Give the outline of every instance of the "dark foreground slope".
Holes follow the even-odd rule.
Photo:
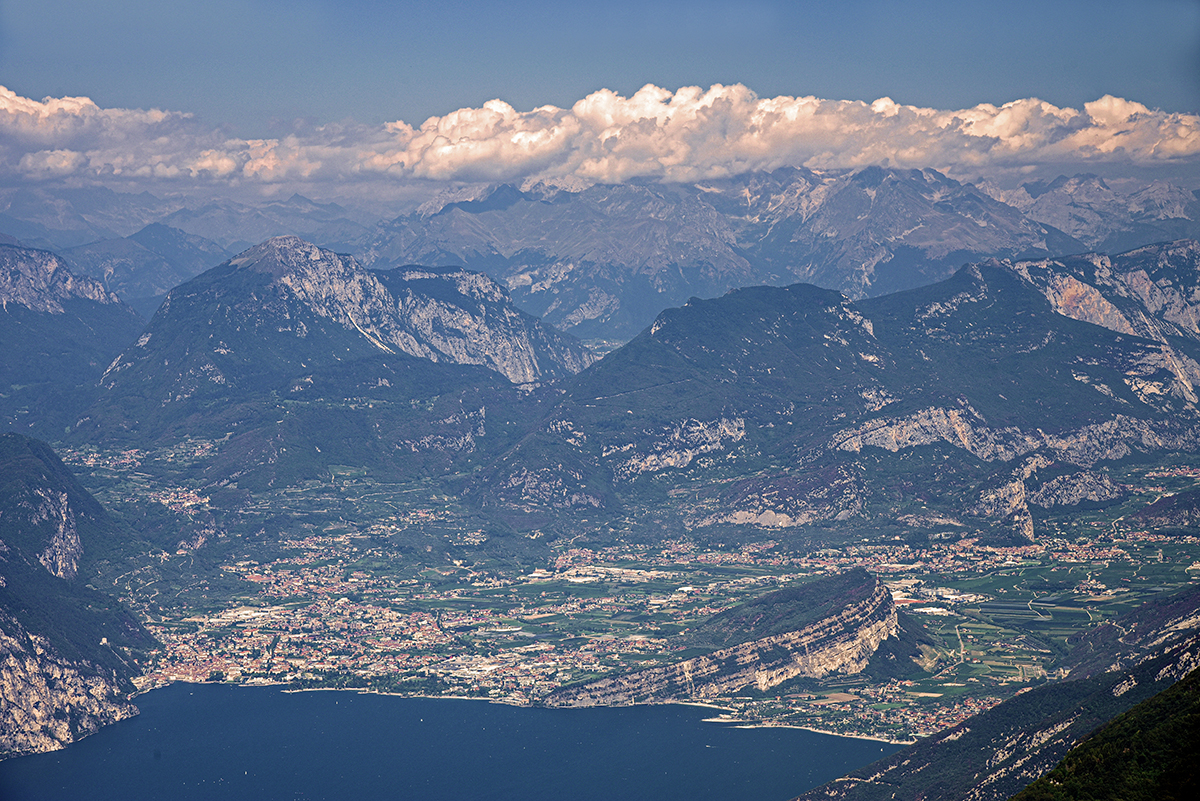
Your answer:
[[[45,444],[13,433],[0,435],[0,757],[59,748],[109,723],[137,713],[128,702],[132,678],[140,673],[136,659],[153,640],[129,612],[113,599],[91,588],[88,582],[94,562],[123,547],[117,526]]]
[[[808,801],[819,799],[886,799],[931,801],[955,799],[990,801],[1007,798],[1052,769],[1071,749],[1116,716],[1157,695],[1193,672],[1200,662],[1200,588],[1190,588],[1164,602],[1148,604],[1115,621],[1111,630],[1126,633],[1106,640],[1102,659],[1095,640],[1083,644],[1081,652],[1067,660],[1076,664],[1066,679],[1037,687],[930,738],[800,797]],[[1111,669],[1098,667],[1105,662]]]
[[[1194,671],[1180,682],[1122,714],[1070,751],[1058,766],[1015,796],[1014,801],[1180,801],[1192,797],[1200,783],[1200,682],[1200,674]]]

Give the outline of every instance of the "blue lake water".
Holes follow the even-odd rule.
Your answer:
[[[897,746],[790,729],[742,729],[702,721],[715,711],[685,706],[566,709],[517,708],[476,701],[408,698],[340,692],[286,693],[277,688],[177,684],[137,698],[142,715],[106,728],[64,750],[0,762],[0,797],[7,801],[69,799],[173,799],[252,799],[256,801],[324,799],[409,799],[424,801],[587,801],[697,799],[782,801],[897,750]]]

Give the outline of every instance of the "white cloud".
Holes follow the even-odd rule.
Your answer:
[[[16,181],[71,177],[75,182],[133,180],[250,185],[337,182],[491,181],[533,178],[618,182],[638,178],[691,181],[789,165],[816,168],[853,168],[876,164],[904,167],[933,167],[958,177],[998,177],[1067,164],[1090,170],[1186,166],[1194,173],[1200,160],[1200,116],[1156,111],[1132,101],[1106,95],[1078,110],[1029,99],[953,111],[900,105],[885,97],[870,103],[803,97],[760,98],[744,86],[686,87],[673,92],[649,84],[629,98],[601,89],[565,109],[547,106],[521,113],[500,99],[430,119],[415,128],[401,121],[382,126],[327,126],[277,139],[231,140],[182,112],[101,108],[87,98],[27,99],[0,86],[0,179]]]

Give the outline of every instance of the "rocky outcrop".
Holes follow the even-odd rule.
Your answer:
[[[1119,332],[1164,342],[1171,336],[1200,339],[1200,244],[1193,240],[1181,240],[1141,248],[1114,256],[1092,253],[1058,259],[1015,262],[1010,269],[1040,290],[1058,313]]]
[[[85,583],[90,576],[84,554],[106,539],[111,543],[118,531],[99,503],[80,486],[71,473],[46,444],[14,434],[0,434],[0,608],[0,757],[57,749],[108,724],[137,713],[128,702],[129,680],[138,673],[137,660],[151,639],[129,612]]]
[[[882,584],[877,583],[874,591],[864,600],[846,606],[839,612],[798,630],[753,640],[680,662],[601,679],[554,693],[546,701],[547,705],[568,707],[624,705],[639,702],[661,703],[677,701],[713,699],[751,685],[763,691],[798,676],[819,678],[835,673],[853,674],[862,671],[882,641],[897,632],[897,615],[890,593]]]
[[[1010,461],[1035,449],[1039,444],[1036,435],[1029,435],[1014,427],[996,429],[989,427],[975,410],[968,406],[964,408],[942,408],[932,407],[903,417],[881,418],[839,433],[833,437],[833,445],[836,449],[858,453],[866,447],[877,447],[893,452],[908,448],[942,442],[967,451],[977,458],[987,461],[997,460]]]
[[[56,750],[96,731],[101,727],[136,715],[138,711],[119,686],[118,678],[87,662],[75,662],[65,659],[53,649],[45,638],[30,633],[12,616],[0,612],[0,758]]]
[[[82,554],[82,544],[79,537],[74,513],[66,492],[37,489],[32,494],[39,502],[32,511],[31,519],[33,523],[48,522],[52,527],[50,542],[38,555],[38,560],[51,574],[63,579],[72,579],[77,575],[79,558]]]
[[[691,527],[701,527],[719,523],[731,523],[737,525],[752,525],[763,528],[786,528],[805,525],[822,520],[846,520],[862,511],[863,482],[860,471],[845,465],[797,471],[788,474],[750,478],[735,482],[722,494],[718,511],[699,510],[696,516],[688,522]]]
[[[1028,502],[1046,508],[1057,506],[1073,506],[1085,501],[1101,502],[1114,500],[1124,495],[1124,488],[1113,481],[1107,474],[1093,471],[1082,471],[1057,477],[1046,482],[1028,494]]]
[[[275,237],[229,261],[232,267],[267,273],[281,290],[299,302],[302,307],[347,329],[354,329],[373,346],[386,352],[400,352],[437,362],[482,365],[502,374],[514,383],[524,383],[576,373],[595,360],[585,348],[564,338],[512,305],[505,290],[485,275],[461,269],[406,268],[385,272],[371,272],[362,268],[352,257],[335,254],[295,237]]]
[[[9,304],[24,306],[32,311],[51,314],[65,314],[63,303],[75,299],[81,299],[108,305],[120,305],[120,300],[106,289],[99,281],[72,273],[59,257],[49,252],[0,244],[0,307],[7,309]]]
[[[1139,450],[1200,450],[1200,426],[1183,424],[1176,420],[1154,421],[1119,414],[1106,421],[1063,432],[1051,433],[1038,429],[1028,432],[1016,427],[992,428],[972,409],[937,408],[933,407],[907,416],[876,419],[855,428],[841,431],[832,438],[832,448],[857,453],[868,447],[877,447],[893,452],[924,445],[943,443],[959,448],[984,461],[1010,461],[1040,450],[1057,460],[1087,468],[1101,461],[1119,459]]]
[[[628,480],[643,474],[657,472],[670,468],[685,468],[698,456],[720,450],[745,438],[745,420],[739,417],[731,419],[723,418],[711,421],[684,420],[664,430],[651,433],[647,441],[639,445],[609,446],[601,453],[605,457],[615,457],[614,473],[619,479]]]

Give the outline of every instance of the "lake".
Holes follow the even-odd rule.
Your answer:
[[[12,801],[27,799],[121,799],[252,799],[256,801],[324,799],[409,799],[424,801],[556,801],[704,799],[782,801],[899,749],[895,745],[783,728],[742,729],[702,720],[716,711],[687,706],[562,709],[521,708],[466,700],[408,698],[334,691],[287,693],[278,688],[176,684],[138,697],[140,716],[108,727],[62,751],[0,761],[0,798]]]

